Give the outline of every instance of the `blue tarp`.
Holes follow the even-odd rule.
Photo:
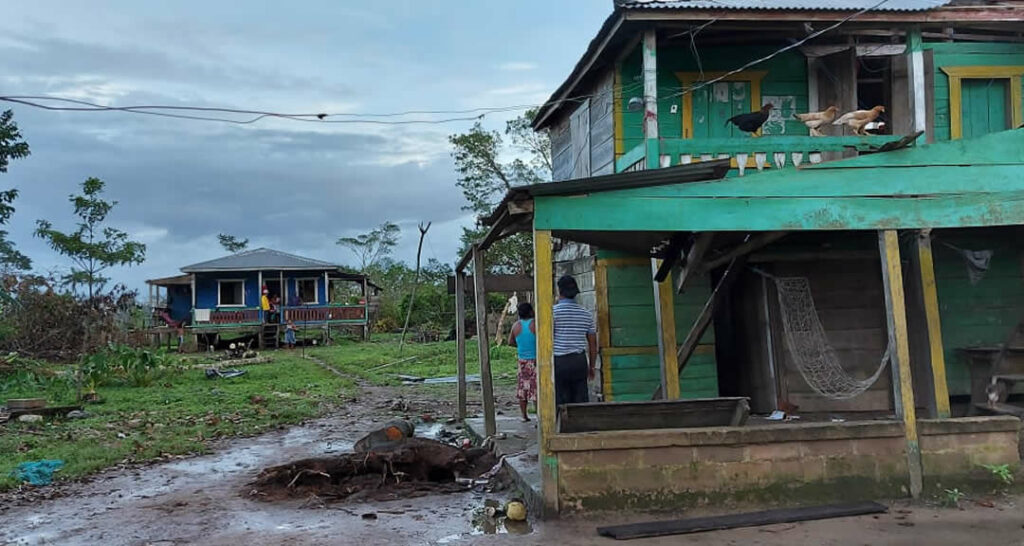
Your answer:
[[[63,460],[40,460],[20,463],[11,473],[14,478],[22,482],[28,482],[32,485],[37,486],[49,485],[52,482],[53,474],[65,465]]]

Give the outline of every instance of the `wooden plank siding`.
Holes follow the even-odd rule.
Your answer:
[[[608,251],[599,251],[598,256],[607,284],[608,333],[607,342],[613,349],[602,356],[605,378],[605,400],[648,400],[660,385],[661,371],[657,349],[658,331],[654,308],[655,304],[650,263],[643,257],[633,257]],[[679,378],[681,399],[718,397],[718,383],[717,366],[714,351],[714,331],[710,328],[701,341],[701,345]],[[706,276],[703,282],[694,282],[685,294],[675,294],[673,308],[677,341],[685,337],[711,291]]]
[[[933,94],[934,98],[934,132],[936,141],[951,140],[950,101],[950,93],[949,78],[942,68],[947,67],[976,66],[1005,66],[1024,65],[1024,44],[982,43],[924,43],[924,49],[933,52],[934,64],[932,73],[934,80]]]
[[[946,230],[935,232],[932,245],[948,388],[951,395],[970,395],[970,380],[965,358],[957,349],[972,346],[1002,344],[1011,330],[1024,316],[1024,273],[1021,268],[1024,257],[1024,235],[1019,228],[1000,228],[983,230]],[[970,284],[965,258],[948,245],[971,250],[994,250],[990,267],[977,284]]]
[[[772,46],[751,46],[737,47],[721,46],[700,49],[700,66],[690,49],[683,47],[660,47],[658,51],[658,83],[659,91],[658,112],[659,138],[666,139],[691,138],[683,134],[682,84],[676,73],[704,71],[708,72],[727,71],[773,51]],[[796,111],[805,112],[808,106],[807,70],[804,58],[800,53],[791,50],[756,66],[758,71],[766,71],[761,83],[761,103],[771,101],[779,109],[773,112],[764,130],[766,135],[807,135],[807,129],[791,115]],[[643,93],[635,84],[641,81],[641,48],[637,48],[620,62],[617,77],[624,89],[618,102],[622,120],[622,150],[630,150],[643,142],[642,112],[630,112],[627,108],[628,100]],[[694,126],[697,131],[697,137],[719,135],[724,129],[724,118],[713,122],[706,114],[709,107],[715,104],[715,89],[710,86],[694,92]],[[718,89],[720,94],[724,89],[728,92],[730,109],[742,108],[732,104],[732,93],[749,92],[749,86],[739,82],[723,83],[727,85]],[[736,102],[744,102],[738,96]]]

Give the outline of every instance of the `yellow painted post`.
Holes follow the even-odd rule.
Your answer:
[[[553,323],[552,319],[554,300],[551,232],[534,230],[534,292],[536,301],[535,312],[536,316],[538,399],[537,406],[539,425],[539,453],[542,475],[542,496],[545,504],[544,511],[556,515],[558,511],[558,457],[548,449],[549,438],[555,433],[556,419],[555,393],[554,386]]]
[[[931,241],[930,230],[922,230],[917,238],[917,242],[924,307],[927,327],[931,368],[934,393],[936,416],[940,418],[950,418],[950,407],[941,331],[940,312],[938,301]]]
[[[879,231],[879,241],[887,316],[890,356],[897,416],[903,419],[909,474],[910,493],[913,498],[918,498],[922,490],[922,463],[916,423],[916,414],[910,361],[905,299],[898,235],[896,230]]]
[[[608,300],[607,269],[607,259],[597,259],[595,263],[595,285],[598,347],[601,366],[602,392],[604,401],[609,401],[613,399],[611,355],[607,350],[611,348],[610,331],[610,320]]]
[[[659,328],[659,354],[661,362],[662,380],[662,391],[666,399],[673,400],[680,398],[680,388],[674,313],[674,291],[671,274],[665,280],[659,283],[654,283],[656,312],[656,322]],[[652,273],[656,272],[661,266],[661,260],[651,259]]]

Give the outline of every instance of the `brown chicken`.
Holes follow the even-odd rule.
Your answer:
[[[834,104],[823,111],[800,114],[793,113],[793,117],[803,122],[805,126],[809,128],[811,136],[824,136],[819,127],[830,123],[835,119],[838,109]]]
[[[832,125],[846,125],[852,128],[855,134],[862,135],[868,134],[864,130],[866,125],[876,120],[881,113],[885,111],[884,106],[876,106],[869,110],[859,110],[846,113],[834,121]]]

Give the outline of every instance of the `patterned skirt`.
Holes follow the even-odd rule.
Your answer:
[[[517,387],[516,392],[517,399],[521,400],[536,401],[537,390],[536,363],[535,359],[518,359]]]

